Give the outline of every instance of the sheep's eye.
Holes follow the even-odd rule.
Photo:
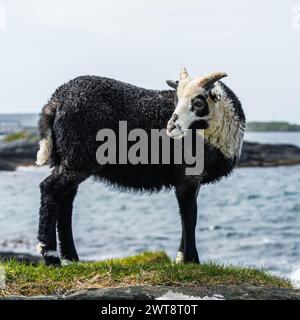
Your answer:
[[[192,111],[196,113],[194,114],[198,117],[203,117],[209,114],[209,109],[207,104],[205,100],[198,98],[196,98],[192,100]]]
[[[193,100],[192,103],[193,108],[201,108],[205,106],[205,102],[201,99],[197,99],[197,98]]]

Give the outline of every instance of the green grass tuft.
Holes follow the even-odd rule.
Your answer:
[[[244,267],[219,264],[212,262],[197,264],[174,264],[164,252],[145,252],[138,255],[126,258],[118,259],[113,259],[97,262],[83,262],[59,268],[53,267],[47,267],[43,264],[35,265],[26,265],[13,260],[3,263],[6,271],[6,288],[0,291],[0,295],[39,295],[59,293],[64,293],[70,290],[113,286],[134,285],[146,284],[157,285],[173,285],[190,286],[213,285],[253,285],[257,286],[261,285],[273,287],[292,288],[291,282],[285,279],[275,277],[263,270],[259,270],[252,267]]]
[[[26,131],[19,131],[7,135],[3,140],[3,141],[8,143],[20,140],[26,140],[34,142],[38,140],[39,139],[30,132]]]

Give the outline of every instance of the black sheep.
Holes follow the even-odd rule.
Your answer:
[[[182,68],[179,81],[166,81],[170,86],[176,89],[163,91],[145,89],[111,79],[94,76],[84,76],[74,79],[58,88],[42,111],[39,123],[41,136],[40,147],[37,157],[37,165],[48,163],[54,168],[51,174],[40,184],[41,196],[40,218],[38,231],[39,251],[44,257],[46,264],[60,264],[78,260],[72,233],[72,208],[79,184],[92,175],[119,188],[150,192],[174,188],[179,205],[182,224],[182,236],[176,262],[199,262],[195,239],[195,231],[197,215],[197,194],[201,185],[217,181],[231,172],[239,159],[245,125],[245,117],[239,100],[229,88],[219,80],[227,75],[223,73],[214,73],[207,76],[190,80],[186,70]],[[187,175],[185,171],[187,164],[163,163],[161,158],[157,164],[121,164],[121,163],[100,165],[95,156],[100,144],[96,139],[98,131],[105,128],[111,129],[118,134],[120,121],[127,121],[128,131],[141,127],[148,133],[153,129],[165,129],[173,147],[176,139],[185,138],[190,128],[195,138],[196,133],[204,132],[204,171],[197,175]],[[60,259],[57,253],[56,230],[57,230],[60,249]],[[116,154],[120,151],[117,142]],[[173,161],[174,154],[170,151]],[[133,144],[129,143],[128,148]]]

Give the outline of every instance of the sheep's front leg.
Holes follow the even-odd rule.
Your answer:
[[[79,260],[77,252],[75,246],[73,238],[72,225],[72,220],[73,202],[77,193],[78,185],[72,189],[65,193],[62,199],[59,213],[57,217],[57,229],[59,244],[60,248],[61,260],[62,265],[66,265]]]
[[[197,218],[197,196],[199,188],[198,186],[190,185],[186,185],[182,184],[176,188],[176,194],[179,205],[181,218],[182,222],[182,235],[181,242],[178,254],[175,262],[188,262],[199,263],[198,252],[197,254],[196,244],[195,233]]]

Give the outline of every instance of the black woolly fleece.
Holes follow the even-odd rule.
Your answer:
[[[104,128],[109,128],[118,133],[119,121],[127,121],[128,131],[140,127],[149,133],[151,129],[165,129],[168,122],[175,108],[175,91],[171,90],[162,91],[145,89],[108,78],[93,76],[82,76],[72,80],[58,88],[42,111],[39,123],[41,137],[45,138],[51,132],[54,144],[50,162],[52,166],[61,166],[69,171],[83,173],[87,176],[96,176],[117,187],[138,190],[157,191],[164,187],[169,188],[177,185],[187,178],[184,173],[185,165],[165,165],[161,164],[155,165],[130,165],[110,165],[100,166],[96,160],[96,152],[100,144],[96,139],[97,132]],[[211,183],[218,180],[223,176],[228,175],[234,168],[238,159],[227,159],[222,152],[213,146],[205,142],[204,171],[201,176],[189,178],[197,180],[197,184]],[[236,111],[239,116],[243,118],[243,112],[239,103]],[[237,99],[230,90],[231,99]],[[171,138],[171,151],[173,142]],[[224,89],[229,90],[224,84]]]

